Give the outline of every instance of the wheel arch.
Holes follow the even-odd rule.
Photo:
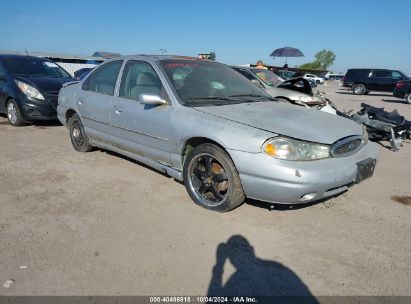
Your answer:
[[[229,155],[228,151],[225,148],[222,144],[210,138],[206,137],[197,136],[195,137],[191,137],[185,140],[180,153],[181,157],[181,164],[184,165],[185,160],[189,152],[196,147],[202,144],[208,143],[213,144],[220,147],[222,149]]]
[[[366,83],[364,82],[359,81],[355,81],[354,83],[353,81],[352,87],[356,85],[364,85],[366,88]]]
[[[15,100],[12,96],[8,96],[5,101],[4,105],[5,111],[6,111],[8,103],[11,101],[9,100],[14,100],[15,102]]]
[[[76,111],[70,108],[66,111],[65,116],[65,122],[67,123],[72,116],[77,113]]]

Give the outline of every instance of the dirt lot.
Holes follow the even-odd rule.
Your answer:
[[[411,295],[410,273],[411,239],[411,169],[411,144],[406,143],[401,151],[394,153],[381,146],[381,158],[373,178],[352,188],[347,193],[324,202],[302,208],[268,210],[265,204],[246,204],[230,213],[222,214],[206,211],[192,203],[182,185],[174,180],[128,159],[100,150],[83,154],[72,150],[67,130],[62,126],[46,124],[17,128],[11,127],[4,118],[0,118],[0,284],[0,295],[205,295],[209,292],[221,291],[232,292],[252,290],[267,294],[360,295]],[[333,85],[325,85],[320,87],[342,109],[359,108],[361,100],[391,110],[396,108],[411,120],[411,106],[387,94],[374,94],[358,97]],[[15,280],[8,289],[2,285],[8,280]]]

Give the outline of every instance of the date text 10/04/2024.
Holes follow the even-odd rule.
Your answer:
[[[218,297],[196,296],[197,297],[183,296],[179,297],[173,296],[169,297],[165,296],[159,297],[150,297],[149,301],[152,303],[208,303],[258,303],[257,299],[253,297],[244,297],[240,296],[236,297]]]

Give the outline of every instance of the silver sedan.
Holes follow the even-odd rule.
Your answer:
[[[289,204],[313,201],[338,194],[372,175],[379,152],[376,145],[368,141],[368,136],[361,126],[347,119],[330,114],[278,102],[243,76],[227,66],[219,63],[187,57],[169,56],[142,56],[119,57],[106,62],[94,70],[83,81],[66,84],[59,93],[58,119],[69,128],[71,141],[76,150],[82,152],[90,151],[95,147],[111,150],[128,156],[184,182],[187,190],[193,201],[203,207],[217,211],[228,211],[242,204],[247,197],[264,201]]]

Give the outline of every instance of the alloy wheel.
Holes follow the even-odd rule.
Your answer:
[[[74,122],[72,129],[72,137],[76,145],[81,146],[84,142],[84,136],[81,127],[80,123],[76,121],[77,122]]]
[[[363,87],[358,85],[359,86],[355,86],[354,90],[356,94],[361,95],[365,92],[364,91]]]
[[[13,124],[15,124],[16,123],[18,118],[17,115],[17,109],[14,103],[12,102],[10,102],[7,107],[7,114],[9,121]]]
[[[209,154],[205,153],[198,155],[192,159],[189,168],[189,184],[192,192],[201,203],[207,206],[217,206],[223,203],[228,195],[229,185],[228,174],[219,161]]]

